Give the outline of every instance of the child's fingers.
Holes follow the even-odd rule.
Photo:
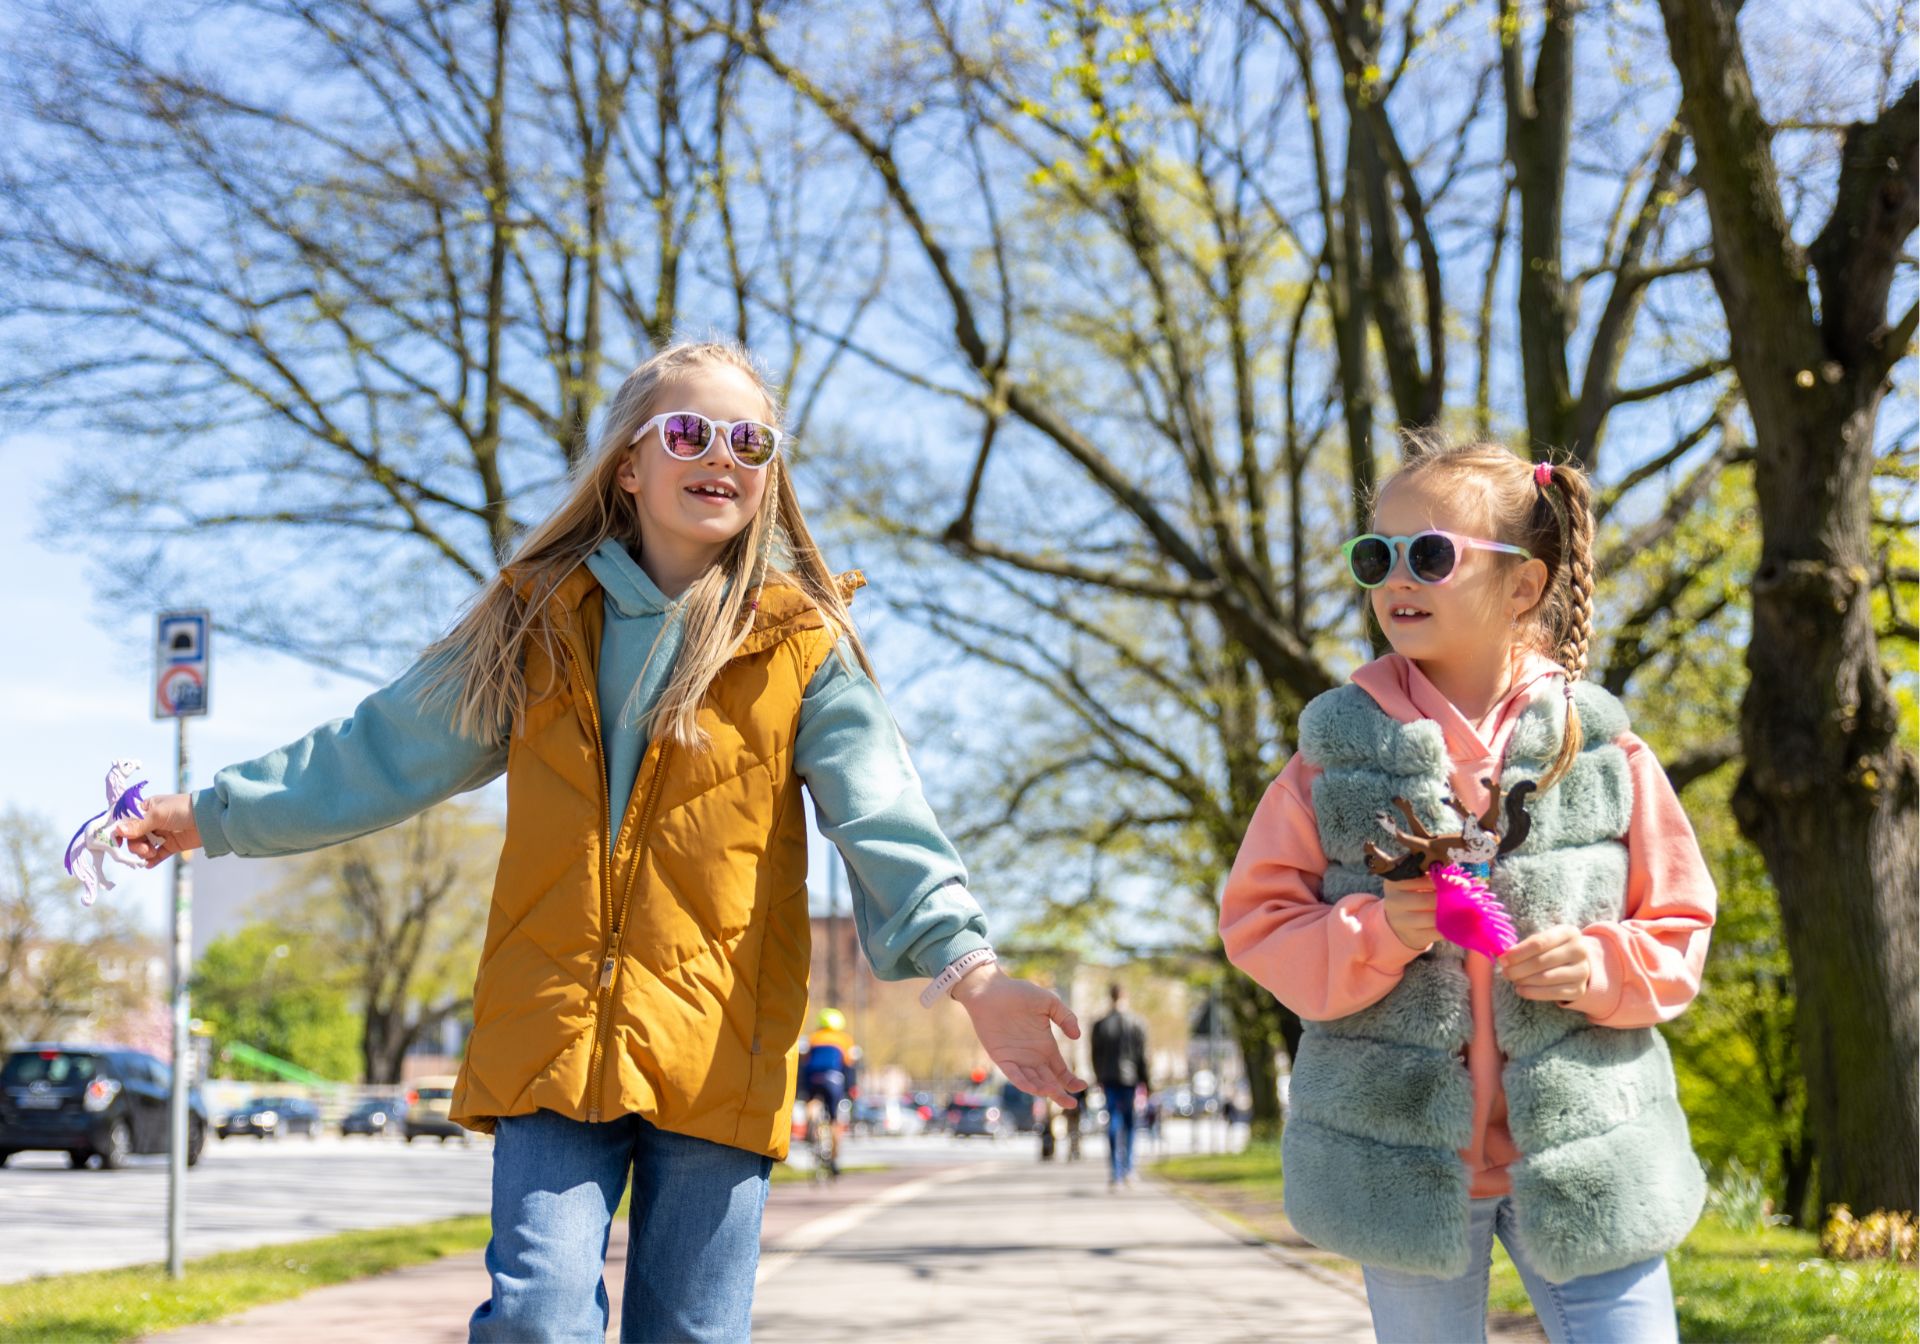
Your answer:
[[[1078,1040],[1081,1036],[1081,1029],[1076,1016],[1057,995],[1052,995],[1047,1011],[1050,1018],[1070,1039]]]
[[[1554,968],[1583,965],[1586,958],[1577,941],[1527,945],[1534,940],[1530,939],[1510,950],[1500,962],[1502,974],[1512,983],[1522,983],[1537,977],[1541,973]]]
[[[1534,1000],[1566,1002],[1578,997],[1585,989],[1589,978],[1585,967],[1577,965],[1550,969],[1539,974],[1522,984],[1512,986],[1519,996]]]

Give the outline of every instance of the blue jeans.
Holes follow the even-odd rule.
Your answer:
[[[485,1254],[492,1295],[470,1318],[469,1341],[604,1341],[611,1310],[603,1279],[612,1219],[632,1169],[633,1185],[620,1338],[624,1341],[732,1341],[748,1339],[762,1216],[773,1162],[757,1154],[661,1130],[635,1115],[593,1124],[541,1111],[499,1119],[495,1136],[491,1238]]]
[[[1123,1180],[1133,1172],[1133,1149],[1136,1126],[1135,1101],[1135,1087],[1102,1087],[1108,1109],[1108,1134],[1110,1157],[1110,1180],[1117,1182]]]
[[[1363,1269],[1376,1337],[1383,1344],[1459,1344],[1463,1341],[1484,1341],[1493,1239],[1497,1233],[1518,1270],[1541,1323],[1553,1344],[1676,1344],[1677,1324],[1665,1257],[1656,1257],[1621,1269],[1554,1284],[1541,1277],[1526,1260],[1512,1237],[1513,1209],[1508,1197],[1471,1200],[1468,1272],[1455,1279],[1442,1279],[1364,1265]]]

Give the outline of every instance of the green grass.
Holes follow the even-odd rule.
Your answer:
[[[212,1255],[188,1261],[182,1281],[169,1280],[162,1264],[44,1277],[0,1286],[0,1341],[103,1344],[222,1318],[261,1304],[288,1299],[319,1288],[486,1247],[490,1217],[477,1215],[418,1225],[346,1233],[313,1240]],[[808,1172],[776,1162],[771,1177],[774,1184],[807,1183]],[[843,1167],[843,1174],[883,1169],[875,1164]],[[631,1191],[623,1197],[616,1216],[626,1217]]]
[[[256,1305],[297,1296],[313,1289],[485,1247],[490,1221],[483,1214],[411,1226],[350,1232],[313,1240],[207,1256],[187,1262],[185,1278],[170,1281],[162,1264],[46,1277],[0,1286],[0,1340],[91,1344],[132,1339],[148,1333],[219,1319]]]
[[[1914,1269],[1881,1262],[1835,1262],[1820,1258],[1814,1233],[1793,1229],[1738,1230],[1709,1215],[1669,1257],[1681,1338],[1691,1344],[1724,1341],[1814,1342],[1836,1340],[1852,1344],[1913,1340],[1920,1331],[1920,1278]],[[1300,1240],[1285,1221],[1280,1202],[1283,1185],[1277,1147],[1267,1146],[1241,1154],[1168,1158],[1154,1165],[1155,1172],[1269,1239],[1299,1248]],[[1496,1315],[1532,1316],[1531,1304],[1504,1249],[1496,1245],[1489,1304]]]

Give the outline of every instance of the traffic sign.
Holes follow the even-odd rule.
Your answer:
[[[210,617],[205,610],[160,613],[156,618],[154,678],[154,717],[161,719],[201,716],[208,712],[210,671]]]

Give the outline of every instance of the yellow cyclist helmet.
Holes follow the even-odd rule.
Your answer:
[[[819,1013],[818,1024],[820,1028],[838,1031],[845,1029],[845,1016],[838,1010],[833,1008],[828,1008]]]

